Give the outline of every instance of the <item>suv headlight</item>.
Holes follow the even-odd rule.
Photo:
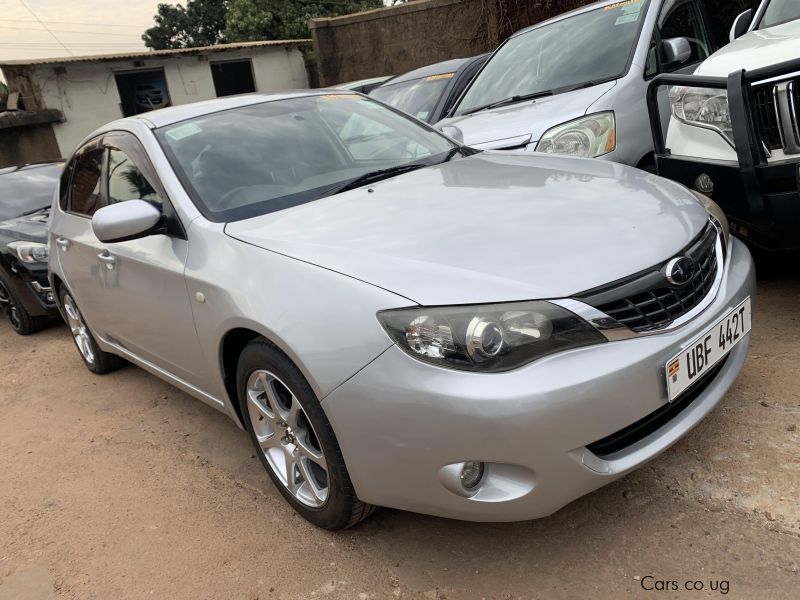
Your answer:
[[[728,100],[727,91],[722,89],[682,87],[676,86],[671,88],[669,93],[673,116],[687,125],[710,129],[718,133],[734,148],[733,132]]]
[[[422,307],[381,311],[377,316],[383,327],[398,346],[413,357],[439,366],[463,370],[486,372],[498,372],[510,370],[547,355],[566,350],[605,342],[606,338],[585,321],[563,308],[545,301],[532,301],[515,303],[426,308]]]
[[[49,255],[48,246],[41,243],[21,241],[8,243],[8,248],[13,250],[21,262],[26,263],[47,263]]]
[[[615,117],[613,112],[602,112],[576,119],[548,130],[541,138],[535,151],[555,154],[559,154],[590,158],[598,157],[613,151],[616,145]]]

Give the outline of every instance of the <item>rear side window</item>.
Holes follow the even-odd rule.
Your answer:
[[[70,190],[69,210],[74,213],[91,217],[102,205],[100,186],[104,151],[101,147],[84,151],[76,160]]]
[[[121,150],[110,147],[108,155],[108,205],[135,199],[145,200],[158,205],[160,208],[163,203],[161,198],[151,183],[129,156]]]

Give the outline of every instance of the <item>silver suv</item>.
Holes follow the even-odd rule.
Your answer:
[[[497,49],[464,93],[448,118],[437,123],[444,132],[474,148],[533,151],[593,158],[597,157],[653,170],[653,143],[646,102],[648,82],[659,73],[690,72],[725,40],[721,32],[731,26],[726,16],[723,28],[718,14],[711,21],[705,7],[707,0],[627,0],[597,2],[518,32]]]

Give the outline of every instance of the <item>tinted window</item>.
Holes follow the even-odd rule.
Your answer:
[[[127,154],[120,150],[110,147],[108,155],[108,205],[135,199],[147,200],[160,206],[163,202],[154,188],[139,168]]]
[[[800,2],[797,0],[772,0],[769,4],[758,28],[762,29],[800,18]]]
[[[349,94],[328,94],[262,103],[210,114],[158,129],[156,134],[173,166],[200,210],[210,219],[224,221],[240,219],[277,210],[326,196],[346,182],[372,171],[425,161],[426,165],[445,157],[454,146],[442,135],[398,113],[362,96]]]
[[[409,114],[421,120],[428,121],[436,105],[445,89],[455,73],[446,73],[400,83],[381,86],[372,91],[370,95],[375,98]]]
[[[594,81],[618,78],[626,71],[648,4],[647,0],[633,0],[599,8],[539,27],[513,37],[494,54],[466,92],[457,109],[458,114],[507,98],[552,90],[559,90]]]
[[[104,149],[91,149],[82,153],[76,161],[71,185],[70,204],[69,211],[88,216],[92,216],[102,205],[100,186]]]
[[[692,52],[691,57],[686,61],[678,65],[669,65],[663,70],[671,71],[703,60],[709,56],[713,50],[703,22],[699,5],[695,2],[687,2],[674,9],[666,19],[660,29],[661,39],[684,37],[688,39]]]
[[[61,163],[53,165],[37,165],[19,168],[0,169],[0,220],[10,219],[35,210],[50,206],[53,201],[54,194],[58,184],[58,180],[62,167]]]

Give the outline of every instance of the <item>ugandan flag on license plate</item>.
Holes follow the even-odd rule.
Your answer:
[[[680,369],[680,363],[679,359],[674,359],[668,366],[668,376],[672,378],[673,382],[677,382],[677,375]]]

